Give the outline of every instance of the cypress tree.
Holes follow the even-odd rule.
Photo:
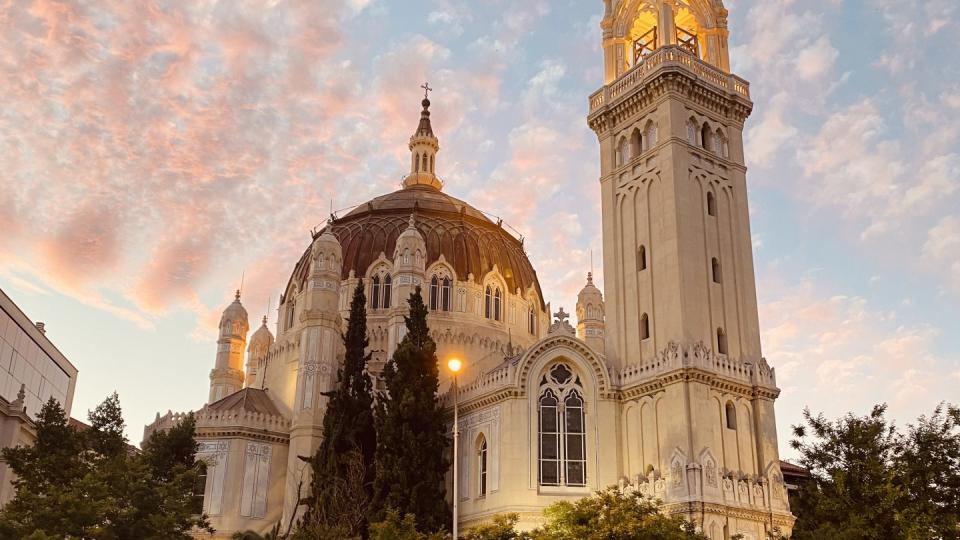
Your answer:
[[[300,536],[315,538],[322,534],[334,534],[346,536],[366,535],[366,511],[372,498],[375,469],[376,432],[374,423],[372,383],[365,369],[371,355],[365,351],[368,347],[364,288],[362,280],[354,290],[346,332],[343,336],[345,351],[343,366],[338,370],[338,384],[334,390],[324,393],[329,399],[323,421],[323,439],[316,453],[311,459],[313,478],[310,494],[307,499],[308,508],[300,527]]]
[[[410,313],[405,319],[407,332],[383,371],[386,393],[379,394],[376,419],[378,438],[373,512],[370,521],[379,521],[385,518],[390,509],[401,515],[414,514],[420,531],[436,531],[449,526],[450,515],[445,498],[445,477],[449,464],[444,452],[447,442],[443,411],[438,401],[439,371],[435,344],[428,332],[426,307],[418,286],[409,299]]]

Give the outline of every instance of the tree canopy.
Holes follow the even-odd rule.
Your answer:
[[[877,405],[865,416],[847,415],[835,421],[804,411],[805,425],[794,426],[792,447],[800,452],[800,463],[810,471],[811,477],[791,500],[791,509],[798,518],[791,537],[796,540],[827,538],[850,540],[881,538],[896,540],[959,539],[960,534],[960,410],[955,406],[940,404],[929,417],[923,415],[903,432],[885,417],[886,405]]]
[[[123,434],[124,424],[118,398],[115,392],[87,416],[92,428],[81,432],[71,427],[61,405],[54,398],[44,404],[35,422],[36,440],[34,445],[3,449],[3,456],[17,477],[14,483],[17,495],[0,511],[0,538],[82,538],[112,540],[129,538],[160,539],[192,538],[189,533],[196,527],[212,531],[205,517],[198,514],[192,489],[200,472],[195,463],[194,423],[192,417],[167,432],[153,435],[139,454],[129,445]]]

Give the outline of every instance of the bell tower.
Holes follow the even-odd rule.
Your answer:
[[[747,538],[762,538],[775,526],[788,533],[793,521],[780,471],[773,403],[778,394],[774,373],[761,354],[743,147],[743,127],[752,109],[748,82],[729,72],[727,12],[720,0],[604,0],[605,12],[601,23],[604,60],[604,86],[590,96],[588,123],[598,136],[600,151],[606,340],[604,350],[611,367],[620,371],[624,405],[624,477],[640,486],[666,479],[654,493],[666,503],[667,511],[686,514],[712,539],[726,539],[741,532]]]

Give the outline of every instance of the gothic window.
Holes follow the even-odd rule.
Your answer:
[[[643,340],[649,339],[650,335],[649,319],[647,313],[643,313],[640,319],[640,339]]]
[[[422,155],[422,168],[424,172],[428,172],[428,157],[426,153]]]
[[[717,209],[716,208],[716,199],[713,192],[707,192],[707,211],[710,216],[716,216]]]
[[[439,289],[439,282],[438,278],[435,274],[431,280],[430,286],[429,299],[429,306],[430,310],[436,310],[438,305]]]
[[[530,306],[528,313],[528,329],[530,334],[536,334],[536,314],[534,308]]]
[[[645,246],[641,245],[638,250],[637,257],[637,270],[640,271],[647,269],[647,258]]]
[[[501,312],[502,296],[500,288],[496,288],[494,294],[494,314],[493,318],[498,321],[501,321]]]
[[[717,350],[719,354],[727,354],[727,341],[726,336],[722,328],[717,328]]]
[[[649,149],[656,145],[658,137],[658,132],[656,124],[653,123],[653,121],[648,121],[646,125],[643,137],[645,138],[643,140],[646,145],[644,149],[645,150]]]
[[[639,156],[644,149],[643,142],[643,138],[638,128],[635,128],[631,134],[630,145],[630,153],[631,157]]]
[[[440,303],[442,311],[451,311],[451,298],[452,280],[448,277],[444,277],[441,283],[441,303]]]
[[[413,157],[413,168],[414,172],[419,172],[419,168],[420,158],[419,154],[414,154]]]
[[[540,485],[549,486],[586,486],[586,437],[584,403],[580,378],[565,364],[556,364],[541,380],[541,391],[538,403],[538,480]]]
[[[720,264],[717,258],[712,258],[711,264],[712,270],[712,278],[714,283],[721,283],[721,269]]]
[[[383,297],[381,305],[385,309],[391,308],[392,286],[392,279],[389,274],[384,277],[383,286]]]
[[[714,149],[713,140],[713,136],[709,126],[705,121],[701,129],[701,146],[706,150],[711,151]]]
[[[491,287],[487,286],[485,290],[485,309],[484,313],[486,318],[491,318],[492,306],[492,294]]]
[[[478,497],[485,497],[487,490],[487,466],[488,454],[487,443],[484,436],[481,433],[479,440],[477,455],[477,468],[478,490]]]
[[[290,329],[293,325],[295,313],[295,300],[291,298],[287,303],[285,322],[285,328]]]
[[[380,305],[381,285],[381,281],[379,275],[375,275],[372,279],[371,294],[371,309],[379,309]]]
[[[192,514],[203,514],[203,505],[205,494],[207,478],[207,462],[197,459],[195,466],[197,471],[191,495],[191,502]]]
[[[452,282],[450,278],[445,276],[441,277],[435,274],[431,279],[429,295],[429,306],[430,310],[434,310],[451,311],[451,290]]]
[[[723,133],[721,129],[717,128],[714,139],[715,143],[715,149],[716,153],[722,157],[727,158],[728,156],[728,150],[726,138]]]
[[[728,401],[725,406],[725,411],[726,427],[729,429],[736,430],[737,426],[736,409],[732,402]]]
[[[697,125],[695,120],[691,117],[687,122],[687,138],[688,142],[692,145],[697,145]]]

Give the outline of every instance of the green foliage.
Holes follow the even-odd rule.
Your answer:
[[[429,335],[426,318],[427,310],[418,287],[409,299],[410,312],[406,319],[406,334],[382,372],[387,392],[379,397],[376,418],[377,433],[376,470],[373,507],[371,514],[373,520],[387,518],[387,509],[395,509],[399,515],[413,514],[420,530],[435,531],[450,527],[450,511],[445,499],[444,477],[450,464],[444,454],[447,440],[443,411],[438,402],[439,371],[435,343]]]
[[[412,514],[406,514],[401,520],[399,512],[393,509],[388,509],[385,513],[385,520],[370,524],[370,540],[444,540],[448,537],[442,533],[423,533],[418,531],[417,526],[417,518]]]
[[[525,533],[516,532],[515,526],[519,520],[519,515],[515,513],[508,513],[494,516],[491,523],[486,523],[473,528],[461,537],[465,540],[529,540],[530,536]]]
[[[92,428],[82,433],[69,427],[63,408],[52,398],[44,405],[35,423],[38,441],[32,446],[3,449],[3,455],[17,477],[14,483],[16,494],[0,513],[0,538],[84,538],[109,540],[128,538],[158,539],[191,538],[188,533],[196,527],[211,530],[204,516],[193,515],[192,490],[198,470],[193,465],[195,448],[170,443],[193,437],[192,419],[170,431],[175,435],[150,439],[142,454],[133,454],[123,435],[123,421],[118,397],[114,393],[88,415]],[[174,456],[166,461],[160,455]]]
[[[661,513],[658,502],[635,492],[627,493],[613,486],[573,502],[561,501],[550,505],[545,511],[547,522],[543,527],[532,532],[530,537],[535,540],[706,540],[705,536],[699,534],[693,524],[677,516],[667,516]]]
[[[373,485],[375,473],[374,458],[377,440],[373,412],[372,382],[366,370],[371,354],[365,352],[368,345],[364,288],[361,280],[354,291],[347,329],[344,335],[345,354],[343,366],[338,372],[338,384],[335,390],[325,393],[329,400],[323,420],[323,438],[317,453],[309,459],[313,474],[311,492],[306,499],[307,510],[293,538],[344,538],[356,535],[366,535],[366,512],[373,495]]]
[[[804,413],[806,425],[794,426],[794,439],[790,444],[801,453],[801,464],[810,470],[812,477],[791,501],[791,509],[798,518],[792,537],[796,540],[827,538],[850,540],[881,538],[896,540],[958,539],[960,518],[960,409],[952,406],[939,405],[931,417],[922,417],[903,433],[885,418],[886,405],[878,405],[866,416],[847,415],[837,421],[829,421],[822,415],[815,417],[807,409]]]

